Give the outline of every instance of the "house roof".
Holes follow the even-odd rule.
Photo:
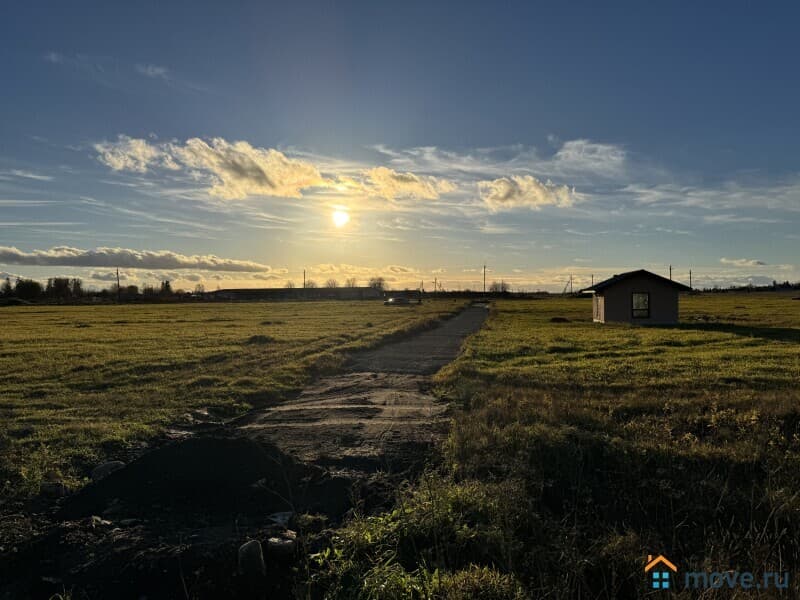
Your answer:
[[[652,556],[648,556],[648,562],[645,567],[645,572],[649,571],[658,564],[663,564],[667,567],[671,569],[672,571],[677,572],[677,567],[663,555],[660,555],[654,558]]]
[[[692,288],[680,283],[661,276],[643,269],[632,271],[619,274],[586,288],[580,291],[584,292],[589,291],[600,292],[625,280],[636,277],[646,277],[669,285],[675,288],[679,291],[691,291]]]

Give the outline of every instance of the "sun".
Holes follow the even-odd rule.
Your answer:
[[[332,214],[333,224],[334,222],[335,227],[340,228],[346,225],[350,221],[350,216],[348,212],[340,210],[335,210]]]

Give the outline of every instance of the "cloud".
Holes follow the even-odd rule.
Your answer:
[[[519,207],[526,207],[536,210],[549,205],[560,207],[570,207],[576,198],[575,191],[564,185],[558,185],[548,182],[544,183],[530,175],[519,176],[515,175],[486,181],[479,181],[478,185],[480,196],[492,212],[511,209]]]
[[[99,161],[116,171],[129,171],[144,173],[151,167],[159,167],[176,170],[183,168],[200,177],[207,177],[211,186],[208,190],[210,194],[225,199],[243,199],[251,195],[288,197],[299,198],[303,189],[316,186],[324,186],[329,184],[314,165],[305,161],[288,158],[278,150],[254,147],[247,142],[241,141],[231,143],[221,138],[214,138],[209,142],[196,138],[188,139],[184,145],[173,143],[153,144],[144,139],[138,139],[120,135],[116,142],[102,142],[94,145]]]
[[[172,170],[185,170],[196,179],[206,179],[209,184],[208,193],[219,198],[230,200],[244,199],[250,196],[302,197],[303,191],[312,188],[326,188],[342,192],[353,191],[371,196],[392,200],[402,198],[437,199],[443,194],[455,191],[457,185],[448,179],[409,172],[400,172],[381,166],[361,170],[351,176],[342,171],[335,180],[324,177],[316,165],[306,160],[288,157],[277,149],[256,147],[245,141],[230,142],[222,138],[207,140],[192,137],[184,143],[154,143],[149,140],[120,135],[116,141],[105,141],[94,144],[98,160],[115,171],[128,171],[145,174],[150,168],[164,168]]]
[[[135,64],[135,70],[142,75],[151,78],[167,80],[169,79],[169,69],[165,67],[151,64]]]
[[[627,158],[625,150],[618,146],[611,144],[598,143],[585,139],[565,141],[553,157],[552,161],[554,168],[563,173],[590,173],[609,178],[618,177],[625,171]]]
[[[186,269],[190,268],[217,271],[248,272],[268,272],[272,270],[270,266],[250,261],[220,258],[214,255],[193,255],[189,256],[166,250],[157,251],[102,247],[90,250],[61,246],[54,247],[47,250],[35,250],[31,252],[25,252],[13,247],[0,246],[0,264],[8,264],[38,266],[112,267],[120,267],[142,269]]]
[[[146,173],[149,167],[155,165],[174,170],[179,168],[171,156],[162,149],[150,143],[146,140],[133,138],[120,134],[116,142],[102,142],[92,145],[98,154],[98,160],[115,171],[131,171],[139,173]]]
[[[59,53],[51,51],[43,55],[43,59],[48,62],[55,64],[63,63],[65,57]]]
[[[751,267],[764,266],[768,264],[761,260],[741,258],[737,259],[727,258],[724,257],[719,260],[723,264],[729,265],[737,267]]]
[[[386,167],[380,166],[364,171],[365,190],[372,195],[391,200],[404,197],[420,199],[438,199],[441,194],[452,192],[456,190],[456,186],[451,180],[429,176],[417,175],[411,172],[399,172]]]
[[[360,282],[365,284],[371,277],[381,276],[388,282],[393,284],[402,283],[409,285],[419,280],[420,272],[417,268],[401,265],[390,265],[379,267],[362,266],[343,263],[339,264],[321,263],[308,268],[308,273],[321,277],[326,277],[334,275],[342,279],[349,278],[355,278]]]
[[[433,146],[404,149],[392,149],[380,144],[372,148],[387,159],[392,167],[413,170],[421,170],[434,174],[447,174],[452,177],[478,176],[483,178],[501,176],[509,172],[530,174],[539,177],[567,178],[585,183],[596,181],[607,183],[612,180],[627,181],[631,166],[631,158],[623,147],[613,144],[595,142],[587,139],[574,139],[563,143],[551,136],[551,142],[559,147],[554,155],[546,156],[533,146],[513,145],[475,149],[465,154],[446,150]],[[637,171],[652,172],[652,166],[636,164]]]
[[[417,270],[411,267],[404,266],[398,265],[388,265],[385,270],[390,273],[395,275],[414,274],[418,272]]]
[[[707,215],[703,217],[703,220],[708,223],[718,224],[719,223],[727,224],[738,223],[779,223],[779,219],[772,219],[749,216],[743,216],[731,214],[718,214],[716,215]]]
[[[272,149],[257,148],[244,141],[231,143],[221,138],[214,138],[209,144],[198,138],[188,139],[184,146],[171,146],[174,156],[189,168],[203,171],[212,176],[214,183],[210,190],[210,194],[226,199],[241,199],[251,195],[261,195],[299,198],[303,189],[327,184],[316,167],[308,162],[289,158],[279,151]]]
[[[16,169],[4,172],[4,173],[15,177],[35,180],[40,181],[50,181],[54,178],[51,176],[38,174],[33,172]]]
[[[666,207],[694,208],[703,210],[716,211],[716,214],[703,216],[704,221],[714,224],[777,222],[774,220],[752,215],[740,214],[744,210],[776,210],[800,213],[800,178],[796,176],[780,181],[751,180],[745,184],[734,181],[724,182],[718,185],[704,188],[672,183],[654,183],[636,182],[627,184],[618,191],[623,194],[632,196],[638,205],[660,205]],[[727,213],[719,211],[737,211]]]
[[[108,282],[116,282],[117,278],[117,275],[115,271],[109,272],[94,272],[94,271],[90,273],[89,278],[93,280]],[[120,272],[119,277],[120,281],[128,280],[128,275],[124,272]]]

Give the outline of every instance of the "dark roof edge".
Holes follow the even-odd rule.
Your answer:
[[[643,269],[632,271],[619,274],[579,291],[586,292],[592,291],[597,292],[605,289],[632,277],[643,276],[657,280],[667,284],[681,291],[692,291],[692,288],[683,284]]]

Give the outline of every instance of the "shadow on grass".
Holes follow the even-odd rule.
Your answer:
[[[776,341],[782,341],[800,343],[800,329],[796,328],[776,327],[763,327],[739,325],[728,323],[681,323],[673,326],[666,326],[666,328],[673,329],[727,333],[744,337],[759,338]]]

